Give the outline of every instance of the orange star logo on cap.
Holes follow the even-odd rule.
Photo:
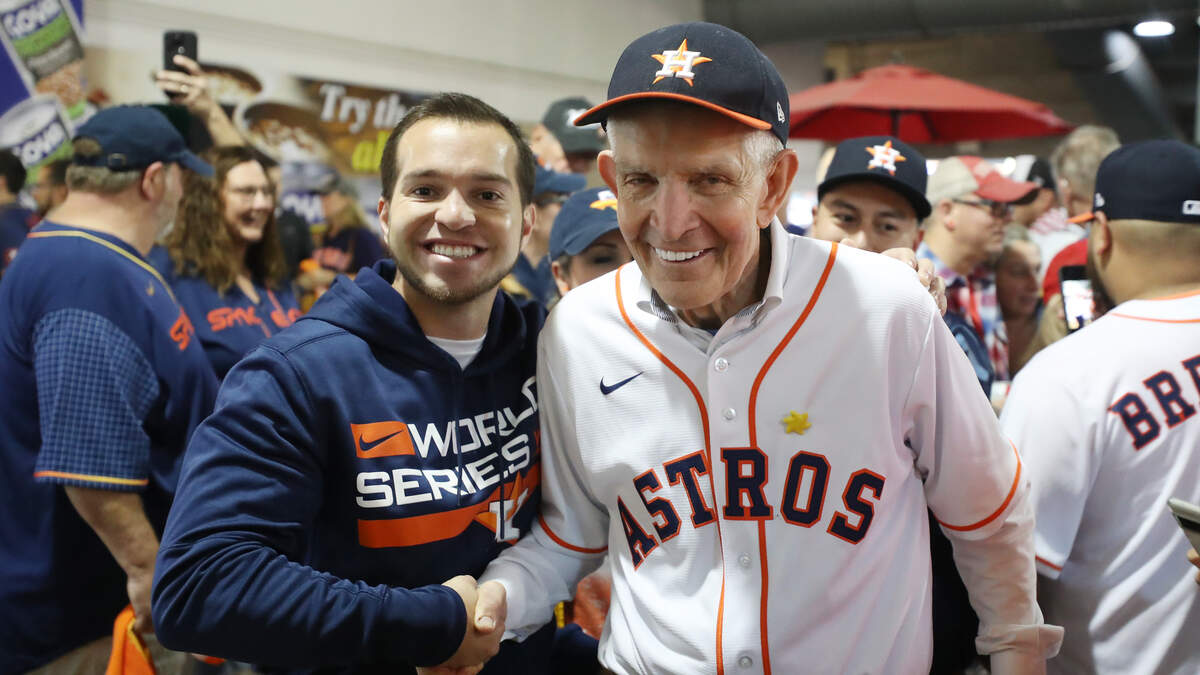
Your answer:
[[[654,84],[665,78],[674,77],[682,79],[690,86],[694,86],[693,81],[695,74],[691,69],[696,65],[713,61],[707,57],[701,57],[699,51],[689,51],[686,38],[684,38],[677,50],[666,50],[659,54],[652,54],[651,57],[661,63],[663,67],[655,73],[656,77],[651,84]]]
[[[590,203],[589,208],[597,210],[602,210],[607,208],[616,210],[617,206],[617,201],[615,196],[610,190],[602,190],[597,195],[598,199]]]
[[[873,156],[867,167],[868,169],[875,168],[881,168],[888,171],[890,175],[895,175],[896,169],[896,162],[908,160],[896,149],[892,147],[891,140],[887,140],[884,145],[875,145],[864,149]]]

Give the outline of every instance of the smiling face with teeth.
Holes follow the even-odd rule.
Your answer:
[[[470,303],[489,311],[500,280],[511,270],[533,223],[532,206],[522,208],[517,177],[518,150],[509,134],[499,124],[463,122],[437,117],[420,120],[405,131],[396,148],[398,176],[391,198],[379,200],[379,213],[383,232],[399,270],[394,284],[414,311],[446,314],[457,312],[461,305]]]
[[[720,326],[726,319],[761,298],[766,279],[768,255],[760,255],[767,239],[764,231],[785,198],[798,162],[791,151],[778,152],[779,141],[721,114],[694,105],[657,101],[629,105],[608,119],[611,149],[600,154],[598,170],[617,197],[620,229],[640,269],[664,301],[676,308],[688,323],[707,328]]]
[[[233,166],[225,175],[222,197],[224,219],[236,243],[253,244],[262,240],[264,229],[274,209],[274,189],[262,165],[257,161],[246,161]]]

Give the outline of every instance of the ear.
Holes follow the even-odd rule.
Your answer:
[[[532,203],[523,207],[522,214],[521,247],[523,247],[534,228],[537,217],[537,209]]]
[[[571,288],[566,272],[557,260],[551,263],[551,270],[560,298],[572,289]]]
[[[600,152],[597,157],[597,170],[603,180],[615,196],[619,194],[617,184],[617,180],[615,165],[615,161],[611,150],[606,149]]]
[[[385,242],[389,241],[390,225],[389,219],[390,215],[389,210],[390,203],[387,199],[381,196],[377,205],[377,212],[379,219],[381,231]]]
[[[766,193],[759,205],[757,218],[759,229],[766,228],[790,195],[790,188],[798,169],[798,158],[794,150],[785,148],[775,158],[767,174],[766,181]]]
[[[165,185],[167,177],[167,166],[160,162],[154,162],[143,171],[139,185],[139,189],[141,194],[146,200],[153,201],[159,198],[165,191]]]
[[[1113,249],[1113,233],[1112,229],[1108,223],[1106,215],[1102,212],[1096,212],[1094,220],[1091,226],[1090,235],[1092,242],[1091,247],[1098,259],[1107,260],[1111,254]]]
[[[956,226],[953,219],[950,215],[954,205],[952,201],[948,199],[942,199],[936,204],[935,208],[941,216],[940,221],[946,231],[954,231]]]

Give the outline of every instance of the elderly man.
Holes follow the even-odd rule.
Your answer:
[[[774,217],[797,169],[797,157],[785,148],[788,94],[774,65],[746,38],[720,25],[689,23],[657,30],[634,41],[620,57],[610,82],[608,99],[577,122],[606,121],[613,149],[600,155],[598,168],[617,198],[620,229],[637,263],[570,292],[552,312],[539,346],[543,497],[540,518],[530,534],[491,564],[484,578],[504,583],[509,603],[508,626],[518,638],[540,624],[607,552],[612,566],[613,601],[599,652],[611,672],[768,672],[802,667],[815,672],[926,672],[931,649],[927,504],[955,543],[955,556],[981,619],[977,648],[991,655],[994,673],[1035,672],[1057,647],[1059,629],[1043,625],[1034,598],[1031,515],[1018,455],[1005,440],[959,348],[908,268],[873,254],[787,234]]]
[[[1185,556],[1190,546],[1165,505],[1170,497],[1200,503],[1200,419],[1195,414],[1200,402],[1200,167],[1200,150],[1177,141],[1149,141],[1121,147],[1102,161],[1095,182],[1094,219],[1090,228],[1088,261],[1094,292],[1114,308],[1092,325],[1046,348],[1027,364],[1014,383],[1000,422],[1027,460],[1036,514],[1036,551],[1041,593],[1047,616],[1067,629],[1060,656],[1049,663],[1051,671],[1065,673],[1200,673],[1200,651],[1194,648],[1200,629],[1200,602]]]
[[[166,283],[145,259],[157,235],[174,216],[182,191],[182,168],[210,174],[212,169],[186,150],[184,140],[161,113],[147,107],[119,107],[102,110],[77,130],[67,199],[31,233],[0,286],[0,415],[0,566],[6,573],[0,588],[0,672],[15,673],[49,665],[50,672],[102,672],[109,655],[114,618],[131,602],[139,631],[151,631],[150,599],[156,552],[189,434],[212,409],[217,383],[189,320]]]

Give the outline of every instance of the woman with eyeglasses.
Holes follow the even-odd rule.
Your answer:
[[[161,245],[151,252],[150,261],[164,273],[219,378],[258,343],[294,322],[301,314],[289,282],[274,215],[274,188],[254,151],[246,146],[223,146],[211,150],[205,155],[216,171],[211,179],[188,173],[175,222]]]

